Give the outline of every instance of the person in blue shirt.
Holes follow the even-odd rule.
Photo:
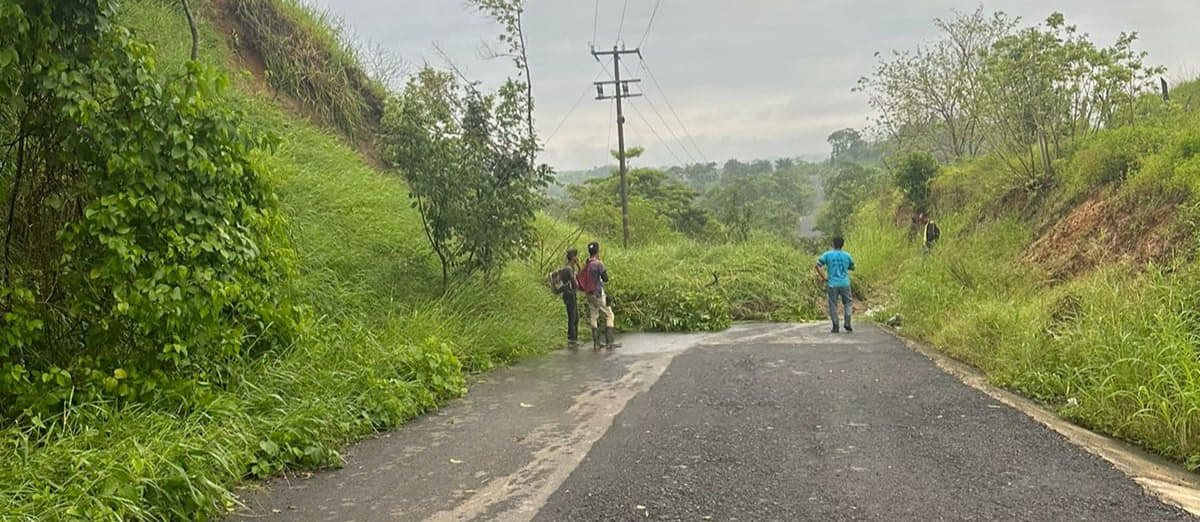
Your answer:
[[[819,257],[815,269],[821,278],[827,285],[828,309],[829,315],[832,322],[832,333],[839,333],[839,328],[837,302],[841,300],[844,313],[844,328],[846,332],[852,332],[851,321],[852,304],[850,279],[849,272],[854,270],[854,263],[850,254],[844,251],[844,240],[841,236],[833,238],[833,249],[826,252]]]

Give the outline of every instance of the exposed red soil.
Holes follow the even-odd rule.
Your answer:
[[[1124,263],[1135,266],[1151,262],[1166,262],[1174,255],[1186,236],[1186,230],[1177,225],[1178,207],[1184,198],[1172,195],[1136,195],[1123,194],[1114,196],[1098,196],[1087,200],[1046,230],[1044,234],[1026,250],[1025,261],[1045,267],[1052,280],[1058,280],[1086,272],[1106,263]]]
[[[267,79],[267,65],[261,54],[253,46],[242,40],[242,35],[247,34],[233,14],[233,0],[213,0],[205,14],[226,40],[232,55],[232,63],[226,64],[230,71],[248,74],[234,74],[233,81],[253,92],[269,95],[275,103],[289,113],[309,120],[320,127],[325,125],[315,113],[294,97],[271,87]],[[362,139],[351,144],[370,165],[381,169],[384,164],[379,157],[371,139]],[[344,142],[350,141],[343,137]]]
[[[242,70],[250,73],[247,77],[239,74],[239,79],[247,79],[256,92],[272,92],[266,81],[266,64],[262,57],[252,46],[244,45],[241,41],[242,28],[231,14],[233,7],[230,0],[213,0],[211,9],[207,14],[219,31],[225,38],[236,59],[236,63],[230,64],[230,69],[235,71]],[[292,99],[291,104],[298,106]],[[288,107],[289,111],[294,107]]]

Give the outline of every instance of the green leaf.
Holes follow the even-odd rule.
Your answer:
[[[279,448],[277,444],[272,441],[268,440],[264,440],[260,442],[259,446],[262,451],[269,456],[275,456],[279,453]]]

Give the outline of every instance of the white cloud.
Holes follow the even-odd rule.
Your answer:
[[[708,160],[824,154],[828,132],[847,126],[862,126],[868,110],[865,99],[849,92],[857,79],[871,71],[875,52],[910,47],[934,36],[932,18],[948,16],[951,9],[973,10],[979,2],[954,0],[663,0],[643,49],[651,69]],[[544,159],[563,169],[588,167],[608,162],[610,103],[594,101],[590,85],[600,69],[587,51],[592,38],[594,2],[586,0],[528,0],[526,23],[533,70],[539,129],[546,138],[584,92],[588,93],[548,146]],[[344,18],[359,36],[382,44],[412,63],[439,63],[431,42],[439,42],[470,75],[494,84],[510,73],[507,61],[482,62],[476,54],[480,43],[493,41],[499,27],[459,3],[440,0],[311,0]],[[1109,42],[1121,31],[1137,31],[1153,62],[1168,65],[1171,80],[1200,75],[1200,56],[1194,54],[1195,20],[1200,19],[1200,2],[1193,0],[1059,0],[1051,5],[1043,0],[999,0],[985,3],[985,8],[1021,16],[1032,24],[1056,10],[1101,42]],[[622,2],[600,2],[601,12],[596,22],[596,40],[610,47],[620,27],[623,41],[631,48],[640,42],[655,0],[629,0],[623,28],[619,20]],[[674,141],[645,103],[634,101],[650,121],[635,121],[635,111],[628,112],[630,139],[649,147],[645,163],[662,164],[675,162],[647,129],[650,124],[667,140]],[[642,86],[673,126],[674,119],[648,76]]]

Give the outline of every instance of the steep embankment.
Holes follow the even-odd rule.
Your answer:
[[[369,146],[382,95],[364,76],[351,49],[326,21],[289,0],[192,0],[200,25],[200,63],[226,72],[232,87],[221,97],[205,101],[239,110],[240,126],[275,137],[275,148],[253,153],[278,204],[288,255],[279,256],[289,275],[273,290],[294,304],[302,321],[288,345],[254,346],[215,369],[218,379],[182,375],[172,403],[111,398],[66,401],[50,418],[26,415],[0,427],[0,518],[7,520],[112,520],[205,519],[235,505],[237,484],[285,471],[338,465],[345,444],[398,424],[465,392],[465,375],[554,348],[563,338],[562,307],[541,281],[566,246],[586,242],[572,225],[539,217],[539,250],[530,262],[513,263],[490,277],[456,282],[446,295],[441,289],[440,273],[401,179],[377,167]],[[814,313],[804,287],[784,283],[808,262],[776,241],[714,246],[681,240],[644,249],[608,248],[620,325],[633,328],[667,330],[717,329],[743,318],[789,319]],[[186,19],[177,2],[130,0],[121,4],[117,22],[151,45],[149,73],[170,80],[186,72],[190,48]],[[121,368],[99,378],[115,383],[128,376]],[[56,386],[70,393],[74,385],[65,371]]]
[[[226,386],[210,388],[184,412],[141,405],[79,404],[50,429],[30,430],[15,426],[0,432],[0,517],[6,520],[107,519],[203,519],[237,501],[230,488],[248,477],[266,477],[282,470],[338,465],[340,447],[373,431],[395,425],[464,392],[464,374],[551,348],[558,335],[557,304],[540,286],[540,268],[512,265],[495,281],[466,284],[444,298],[416,214],[399,179],[375,170],[337,135],[313,124],[322,117],[282,109],[279,97],[243,70],[239,58],[213,23],[202,22],[202,61],[230,69],[234,87],[225,101],[245,112],[244,124],[277,136],[278,148],[261,156],[276,188],[295,261],[294,301],[306,310],[307,323],[293,345],[226,368],[233,377]],[[176,4],[148,0],[124,2],[120,21],[153,45],[160,75],[179,74],[188,55],[187,25]],[[192,2],[198,13],[214,14],[207,2]]]
[[[1200,465],[1200,314],[1200,274],[1194,228],[1200,201],[1200,113],[1181,102],[1200,89],[1196,82],[1176,89],[1174,105],[1143,116],[1136,125],[1103,132],[1082,143],[1059,165],[1053,187],[1036,194],[1026,193],[996,158],[984,158],[944,168],[932,184],[934,216],[942,226],[943,236],[931,255],[923,258],[909,212],[891,190],[858,209],[848,241],[860,264],[859,276],[882,318],[901,313],[906,334],[925,341],[986,371],[993,381],[1054,405],[1060,414],[1082,424],[1140,444],[1195,467]]]

